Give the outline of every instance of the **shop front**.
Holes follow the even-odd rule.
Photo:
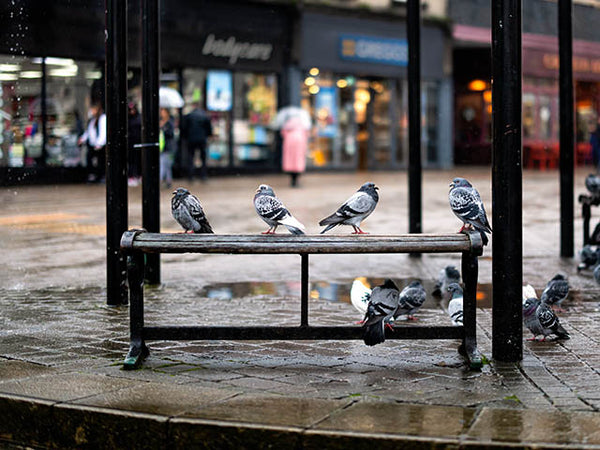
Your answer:
[[[302,16],[301,55],[299,66],[300,104],[305,110],[310,111],[314,126],[312,132],[307,165],[314,169],[387,169],[408,167],[408,119],[407,76],[408,48],[406,38],[406,24],[401,17],[392,18],[345,16],[334,16],[316,12],[307,12]],[[445,35],[443,29],[425,24],[422,29],[422,147],[424,166],[434,167],[447,166],[451,160],[451,147],[448,143],[452,125],[448,114],[441,121],[441,115],[451,107],[450,83],[444,72],[445,50]]]

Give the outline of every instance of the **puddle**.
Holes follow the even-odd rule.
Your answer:
[[[207,285],[200,291],[200,295],[213,299],[228,300],[234,298],[269,295],[275,295],[285,297],[299,297],[301,290],[300,282],[241,282],[237,283],[223,283]],[[337,282],[315,281],[310,283],[310,298],[314,301],[350,303],[350,291],[354,278]],[[484,308],[491,308],[492,284],[479,284],[477,291],[477,306]],[[427,293],[427,298],[423,308],[439,308],[441,299],[431,294],[434,289],[435,281],[431,280],[420,280]],[[383,283],[384,278],[362,278],[366,284],[372,287]],[[411,279],[394,279],[399,288],[403,288],[411,282],[419,279],[409,278]]]

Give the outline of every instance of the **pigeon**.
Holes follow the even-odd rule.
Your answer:
[[[452,321],[453,325],[457,326],[459,325],[463,325],[463,291],[458,283],[452,283],[448,286],[447,290],[451,295],[451,299],[448,305],[447,311]]]
[[[484,245],[487,245],[488,241],[486,233],[491,233],[492,230],[487,218],[483,203],[477,190],[464,178],[456,177],[450,185],[449,198],[450,207],[454,213],[464,224],[460,231],[461,232],[466,228],[473,228],[479,231]]]
[[[357,192],[347,199],[345,203],[333,214],[323,219],[318,224],[327,227],[321,231],[321,235],[338,225],[351,225],[354,230],[353,234],[366,234],[360,227],[361,222],[371,214],[377,205],[379,198],[377,191],[379,189],[373,182],[367,182],[360,187]]]
[[[393,316],[395,320],[398,316],[407,315],[407,320],[418,320],[414,317],[414,313],[422,306],[426,299],[426,292],[422,285],[419,281],[413,281],[400,292],[400,295],[398,307]]]
[[[371,346],[381,343],[385,341],[385,333],[384,328],[386,325],[386,321],[392,318],[398,306],[399,298],[399,290],[394,282],[387,278],[382,285],[375,287],[372,291],[363,322],[363,339],[366,345]]]
[[[183,228],[185,233],[191,232],[196,233],[214,233],[206,217],[199,200],[185,188],[180,187],[173,192],[173,196],[171,200],[171,211],[174,218]]]
[[[600,285],[600,265],[596,266],[593,272],[593,276],[596,282],[596,283]]]
[[[350,293],[350,297],[352,305],[363,315],[366,313],[367,308],[371,295],[372,290],[363,282],[364,278],[357,278],[353,281]]]
[[[527,299],[532,298],[533,298],[537,299],[538,297],[534,287],[532,285],[528,284],[522,287],[522,299],[523,305]]]
[[[600,195],[600,178],[598,175],[594,174],[590,174],[586,177],[585,181],[585,185],[588,190],[592,195],[592,196],[596,196]]]
[[[275,234],[275,231],[279,225],[284,225],[293,235],[304,235],[305,226],[292,216],[280,199],[276,197],[272,188],[265,184],[261,184],[257,190],[254,199],[254,204],[257,214],[271,227],[266,231],[261,234]]]
[[[543,335],[542,341],[545,341],[546,337],[551,334],[555,334],[558,339],[569,339],[570,337],[567,331],[562,327],[556,314],[548,307],[535,298],[531,298],[526,300],[523,306],[523,318],[525,326],[533,333],[533,337],[527,340],[535,341],[538,335]]]
[[[560,306],[563,300],[568,296],[569,290],[569,285],[565,276],[561,274],[557,274],[547,283],[546,287],[542,293],[540,299],[542,303],[558,311],[565,311]]]
[[[455,283],[460,284],[460,273],[455,266],[449,265],[440,270],[438,280],[431,295],[447,300],[450,298],[450,293],[448,289],[449,285]]]
[[[579,271],[584,270],[597,265],[599,263],[598,258],[599,254],[599,249],[593,250],[590,245],[585,245],[580,252],[579,255],[581,263],[578,265],[577,270]]]

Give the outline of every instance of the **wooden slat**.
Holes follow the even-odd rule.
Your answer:
[[[224,235],[152,233],[142,232],[133,236],[125,234],[122,241],[123,248],[156,253],[218,253],[241,254],[287,254],[384,253],[438,253],[471,251],[473,244],[468,234],[412,234],[387,236],[375,235],[305,235],[301,236],[287,235]]]

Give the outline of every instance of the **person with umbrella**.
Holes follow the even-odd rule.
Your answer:
[[[290,183],[291,187],[298,187],[298,177],[306,170],[306,155],[308,144],[309,133],[311,128],[311,122],[309,114],[301,108],[294,106],[288,106],[280,110],[275,119],[275,127],[279,128],[283,140],[282,149],[282,170],[290,175]]]

